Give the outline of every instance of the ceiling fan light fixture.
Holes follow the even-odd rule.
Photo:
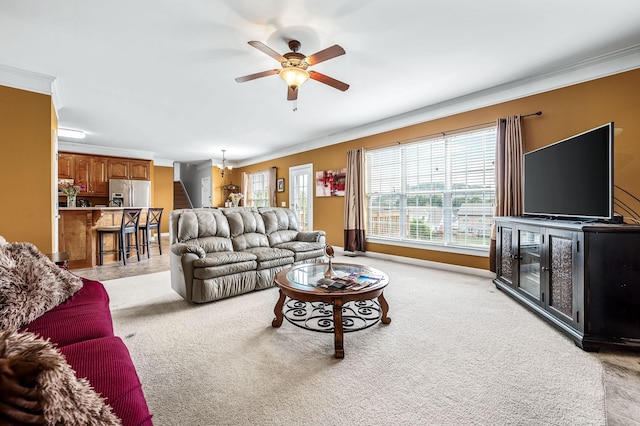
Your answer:
[[[285,81],[288,87],[295,89],[302,85],[306,81],[310,78],[309,73],[305,70],[298,67],[291,66],[282,69],[279,74],[281,78]]]

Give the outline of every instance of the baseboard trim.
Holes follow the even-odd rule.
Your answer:
[[[368,251],[366,252],[349,252],[340,247],[334,247],[335,253],[350,257],[356,257],[360,256],[392,261],[395,262],[436,269],[483,277],[492,279],[495,278],[495,273],[488,270],[444,263],[425,260]]]

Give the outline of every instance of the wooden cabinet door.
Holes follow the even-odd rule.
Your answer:
[[[74,179],[75,165],[75,156],[71,154],[59,153],[58,156],[58,179]]]
[[[129,179],[129,160],[120,158],[108,158],[108,171],[107,173],[108,179]]]
[[[543,269],[547,279],[547,302],[546,309],[559,319],[582,331],[584,330],[583,323],[579,316],[579,312],[583,312],[582,305],[582,282],[580,262],[582,254],[577,251],[581,233],[549,228],[546,233],[545,258],[547,263]]]
[[[150,162],[146,160],[130,160],[130,179],[141,180],[150,180]]]
[[[497,262],[496,269],[497,279],[509,287],[514,287],[517,280],[516,274],[517,274],[514,263],[515,255],[517,248],[515,245],[515,240],[516,236],[515,231],[515,227],[512,223],[496,223],[497,229],[496,254]]]
[[[92,191],[92,195],[101,196],[108,196],[108,188],[107,167],[108,159],[104,157],[91,157],[90,172],[89,178],[90,180],[90,186]]]
[[[74,184],[84,186],[84,190],[80,191],[79,195],[87,195],[91,194],[90,181],[91,156],[85,155],[75,155],[75,171]]]

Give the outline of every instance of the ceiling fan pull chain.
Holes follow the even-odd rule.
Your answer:
[[[293,103],[293,110],[294,112],[297,111],[298,107],[297,109],[297,100],[294,100]]]

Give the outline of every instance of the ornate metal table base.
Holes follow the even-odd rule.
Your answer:
[[[283,314],[285,319],[292,324],[308,330],[329,333],[334,333],[334,322],[333,307],[331,304],[322,302],[304,302],[293,299],[288,299],[284,305],[283,310]],[[350,332],[365,329],[374,325],[379,322],[382,316],[382,310],[377,300],[350,301],[342,306],[342,324],[343,332]]]
[[[371,267],[352,264],[311,263],[298,265],[275,274],[274,282],[279,288],[279,298],[274,308],[275,317],[272,322],[272,327],[280,327],[285,319],[292,324],[303,329],[334,334],[335,357],[339,359],[344,358],[344,333],[368,328],[379,322],[387,325],[392,321],[388,316],[389,306],[382,292],[389,282],[389,277],[383,272]],[[339,291],[327,291],[317,287],[318,281],[333,270],[333,274],[348,275],[370,280],[365,287],[346,289]]]

